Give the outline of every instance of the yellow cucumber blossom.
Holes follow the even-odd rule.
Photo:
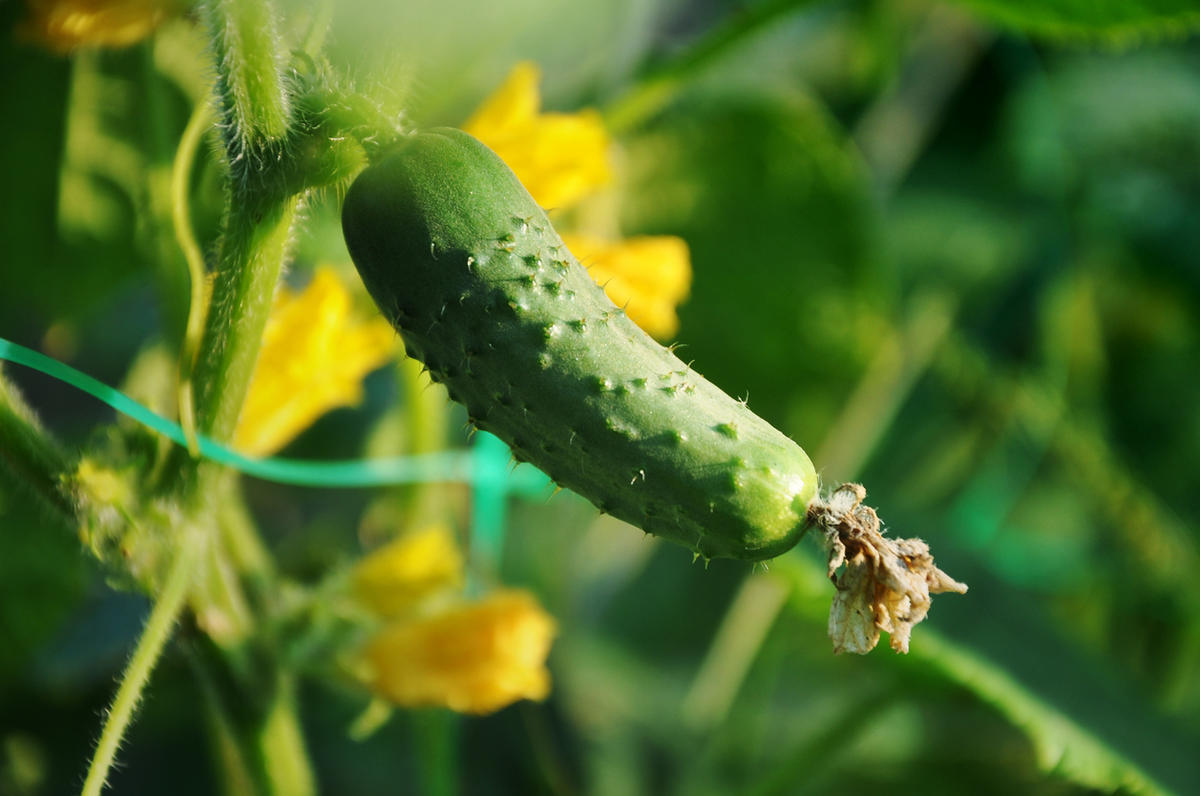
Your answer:
[[[276,452],[330,409],[359,403],[362,396],[362,381],[366,374],[386,363],[396,351],[396,336],[388,323],[378,316],[358,322],[352,313],[350,295],[331,268],[318,268],[308,286],[298,294],[284,288],[279,292],[264,332],[263,343],[234,437],[234,447],[248,455],[263,456]]]
[[[568,207],[612,180],[611,141],[598,113],[590,108],[574,113],[542,113],[539,88],[540,71],[534,63],[523,62],[516,65],[504,83],[476,111],[462,128],[494,150],[517,175],[539,204],[545,209]]]
[[[676,306],[686,298],[690,289],[691,271],[688,247],[681,238],[669,236],[645,236],[613,241],[565,233],[562,240],[617,306],[624,307],[629,317],[651,336],[666,340],[678,332],[679,322]]]
[[[521,699],[543,700],[550,691],[550,676],[545,663],[556,628],[555,623],[530,593],[520,590],[496,590],[477,601],[459,603],[427,618],[387,625],[368,642],[363,652],[369,669],[368,686],[380,697],[401,707],[444,707],[458,712],[481,714],[493,712]]]
[[[182,4],[176,0],[27,0],[29,15],[24,22],[21,33],[52,51],[63,53],[89,46],[118,48],[132,45],[145,38],[161,23],[181,10]]]
[[[398,618],[410,613],[421,600],[445,590],[462,588],[463,580],[463,557],[451,531],[443,525],[432,525],[394,540],[366,556],[354,569],[353,584],[355,596],[379,616],[386,618]]]
[[[395,540],[364,558],[351,573],[354,596],[384,622],[359,651],[353,671],[376,696],[398,707],[442,707],[465,713],[490,713],[520,699],[543,699],[550,690],[550,677],[545,665],[556,624],[527,591],[500,589],[472,602],[452,594],[463,586],[463,556],[449,528],[435,524]]]
[[[541,113],[538,86],[540,71],[534,63],[518,62],[503,84],[480,106],[462,128],[500,155],[544,209],[567,209],[611,181],[613,173],[611,153],[614,146],[598,113],[589,109],[572,114]],[[691,280],[691,264],[687,244],[679,238],[665,236],[610,240],[564,233],[563,240],[617,305],[625,307],[632,320],[653,336],[666,340],[678,331],[677,305],[687,297]]]

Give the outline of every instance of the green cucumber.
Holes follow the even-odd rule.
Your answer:
[[[532,462],[557,483],[586,497],[600,509],[647,531],[684,544],[702,556],[761,560],[792,548],[803,532],[809,507],[817,496],[817,476],[810,459],[796,443],[726,394],[637,327],[604,293],[566,248],[541,209],[501,159],[471,136],[451,128],[412,135],[356,179],[345,197],[342,219],[348,250],[373,298],[401,335],[407,348],[469,413],[472,423],[506,441],[517,459]]]

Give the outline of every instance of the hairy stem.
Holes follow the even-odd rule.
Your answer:
[[[295,128],[292,89],[285,75],[287,48],[276,33],[274,12],[268,0],[216,0],[206,9],[216,58],[218,111],[230,174],[227,209],[213,277],[212,293],[197,347],[185,346],[180,390],[183,401],[194,400],[194,430],[221,441],[231,439],[247,392],[306,182],[293,179],[299,163],[286,141]],[[219,502],[236,498],[227,472],[178,452],[167,472],[174,481],[166,486],[181,496],[186,510],[209,534],[211,555],[206,558],[205,575],[191,597],[198,621],[215,645],[219,668],[226,676],[233,696],[224,702],[241,713],[236,732],[223,734],[224,741],[237,740],[238,780],[248,772],[262,794],[308,794],[314,787],[296,711],[293,680],[267,648],[249,643],[265,609],[260,600],[246,599],[247,580],[255,592],[270,593],[275,584],[273,566],[250,522],[230,522],[227,516],[203,522]],[[181,144],[175,170],[176,230],[186,230],[186,181],[183,169],[205,123],[195,115]],[[193,324],[198,323],[197,258],[191,250]],[[190,386],[186,377],[194,349]]]
[[[122,738],[132,719],[145,686],[178,618],[205,546],[206,536],[188,528],[181,536],[181,545],[167,575],[161,591],[133,654],[122,677],[120,685],[109,710],[82,789],[83,796],[98,796],[102,791]]]
[[[285,77],[286,51],[279,44],[274,11],[267,0],[216,0],[207,8],[218,70],[217,91],[225,124],[226,146],[231,155],[231,165],[235,165],[242,155],[250,156],[285,137],[291,125],[291,104]],[[252,169],[259,164],[253,162],[246,165]]]
[[[203,340],[194,377],[197,407],[197,427],[203,433],[222,442],[231,438],[247,391],[277,282],[283,265],[299,198],[293,197],[285,200],[246,206],[239,202],[233,203],[228,216]]]
[[[12,482],[24,486],[54,517],[65,525],[72,526],[76,523],[76,509],[62,485],[62,478],[73,469],[72,459],[41,426],[14,386],[0,373],[0,470]]]
[[[274,12],[267,0],[217,0],[206,9],[219,71],[216,90],[231,180],[226,213],[210,301],[192,375],[191,396],[194,402],[195,430],[224,442],[232,436],[253,370],[275,288],[283,265],[301,195],[285,188],[288,159],[280,157],[283,139],[291,129],[292,104],[284,74],[286,48],[275,31]],[[170,471],[179,473],[178,483],[188,484],[198,465],[177,455]],[[182,181],[178,161],[186,160],[186,151],[177,158],[176,196]],[[194,137],[200,122],[194,119],[189,129]],[[193,308],[197,300],[193,283]],[[186,135],[181,150],[188,148]]]

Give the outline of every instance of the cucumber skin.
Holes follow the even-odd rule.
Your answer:
[[[517,459],[533,463],[559,484],[587,498],[602,511],[691,548],[701,556],[762,560],[792,548],[804,530],[807,508],[817,492],[817,477],[810,459],[798,445],[708,381],[643,332],[605,294],[567,250],[544,213],[501,159],[467,133],[447,128],[415,134],[357,178],[345,197],[342,220],[347,247],[371,295],[401,336],[407,348],[469,413],[472,423],[506,441]]]

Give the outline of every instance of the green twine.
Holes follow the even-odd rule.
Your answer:
[[[276,457],[259,459],[248,457],[203,435],[198,435],[199,451],[202,457],[264,480],[294,485],[322,487],[364,487],[408,483],[458,482],[472,484],[474,518],[486,546],[496,548],[502,539],[504,523],[504,498],[509,494],[528,496],[544,495],[550,480],[530,465],[520,465],[509,471],[510,453],[502,441],[481,431],[473,451],[448,451],[411,456],[343,461],[308,461]],[[154,412],[123,393],[65,364],[0,337],[0,358],[36,370],[73,386],[182,446],[187,446],[184,432],[178,424]]]

